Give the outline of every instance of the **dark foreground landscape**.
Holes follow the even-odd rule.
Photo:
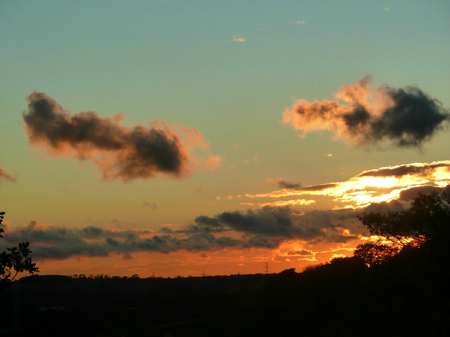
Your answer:
[[[443,261],[431,252],[421,249],[412,249],[409,254],[403,253],[392,258],[389,262],[370,268],[358,257],[335,260],[329,264],[310,268],[302,273],[286,270],[278,274],[267,274],[165,279],[159,278],[72,278],[65,276],[35,276],[25,277],[13,283],[0,294],[0,336],[7,336],[176,336],[434,336],[449,336],[450,317],[448,271],[448,261]]]
[[[329,263],[309,267],[299,274],[293,268],[277,274],[269,274],[176,278],[154,278],[140,279],[137,275],[130,278],[76,275],[77,277],[32,275],[13,282],[4,277],[0,294],[0,336],[175,336],[368,336],[450,336],[450,195],[421,195],[412,202],[411,207],[400,212],[368,213],[359,218],[372,234],[386,238],[390,243],[368,242],[357,247],[352,257],[334,259]],[[2,253],[3,260],[10,261],[10,255]],[[19,265],[13,261],[10,265]]]

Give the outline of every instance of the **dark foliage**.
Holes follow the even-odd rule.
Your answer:
[[[7,251],[0,253],[0,291],[6,287],[10,282],[14,280],[18,273],[21,273],[27,271],[31,274],[39,271],[35,263],[32,263],[31,253],[28,242],[21,242],[17,247],[7,248]],[[0,212],[0,226],[3,221],[5,212]],[[0,227],[0,238],[4,237],[1,234],[5,231]]]

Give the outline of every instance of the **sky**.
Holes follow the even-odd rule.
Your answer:
[[[104,274],[122,276],[161,277],[263,273],[267,262],[271,273],[294,267],[299,272],[308,265],[328,262],[332,257],[351,256],[356,246],[372,238],[357,218],[364,212],[402,209],[419,192],[439,192],[450,183],[450,57],[450,1],[367,1],[55,1],[4,1],[0,3],[0,210],[6,212],[1,250],[27,240],[41,274]]]

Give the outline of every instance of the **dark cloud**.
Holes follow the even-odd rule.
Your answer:
[[[254,210],[248,210],[244,213],[236,211],[220,213],[212,218],[204,216],[196,218],[196,222],[205,226],[212,223],[215,227],[222,226],[231,230],[255,236],[249,242],[266,246],[278,245],[282,240],[293,239],[298,239],[307,240],[313,242],[345,242],[356,238],[353,234],[365,233],[365,229],[360,225],[357,219],[357,215],[361,214],[361,211],[350,210],[322,211],[313,211],[300,215],[293,213],[290,207],[271,207],[267,206],[260,209]],[[351,229],[352,235],[348,236],[344,235],[341,227]],[[265,237],[267,241],[260,241]]]
[[[320,191],[333,188],[339,185],[338,183],[329,183],[327,184],[313,185],[301,188],[300,190],[305,191]]]
[[[278,185],[280,188],[287,189],[296,189],[301,187],[301,184],[297,183],[295,183],[283,180],[279,180],[281,181],[278,181]]]
[[[431,186],[423,186],[419,187],[416,187],[401,191],[400,193],[399,200],[408,202],[412,200],[414,198],[418,197],[419,193],[423,194],[438,193],[438,194],[442,192],[443,188]]]
[[[375,119],[371,126],[371,136],[375,142],[387,138],[393,140],[397,145],[410,147],[419,146],[424,141],[432,137],[436,131],[442,129],[442,123],[449,120],[449,112],[443,108],[441,102],[431,97],[416,87],[411,87],[396,89],[386,86],[383,88],[393,101],[393,105],[384,110],[381,116]]]
[[[450,119],[450,112],[443,107],[441,102],[416,87],[394,88],[384,85],[375,90],[370,88],[371,78],[367,77],[356,83],[342,88],[335,94],[336,98],[346,101],[349,105],[327,100],[311,102],[302,99],[297,101],[291,109],[286,110],[283,114],[283,121],[292,125],[297,129],[307,132],[322,130],[329,130],[334,132],[337,138],[341,138],[353,145],[360,146],[376,144],[385,140],[389,140],[395,145],[401,147],[420,147],[424,141],[428,140],[434,136],[436,132],[447,126]]]
[[[128,253],[124,253],[123,255],[123,259],[126,260],[132,260],[134,259],[132,255]]]
[[[432,173],[439,168],[445,168],[450,171],[450,161],[443,161],[445,162],[424,163],[412,164],[400,165],[393,167],[389,167],[377,169],[366,171],[356,176],[357,177],[400,177],[410,175],[428,176]]]
[[[26,241],[31,243],[31,248],[34,260],[51,259],[65,259],[78,256],[97,257],[105,257],[113,253],[122,254],[124,259],[130,259],[132,252],[152,252],[169,253],[182,250],[191,251],[206,251],[227,248],[250,248],[254,246],[261,247],[262,243],[257,240],[240,240],[225,236],[217,237],[209,233],[203,232],[197,233],[180,238],[172,235],[155,235],[153,231],[147,230],[121,231],[98,228],[99,227],[74,228],[70,229],[57,226],[47,226],[39,224],[34,220],[25,226],[12,229],[2,224],[5,230],[4,237],[0,245],[1,252],[11,245]]]
[[[191,129],[178,125],[172,125],[161,120],[156,121],[148,127],[141,126],[127,127],[119,125],[122,119],[122,115],[117,115],[111,118],[102,118],[95,112],[89,111],[76,114],[71,114],[63,109],[58,103],[44,93],[34,92],[28,96],[28,111],[23,114],[30,145],[43,145],[51,149],[53,155],[66,156],[72,156],[78,159],[91,159],[97,165],[105,180],[121,179],[125,180],[154,178],[159,173],[180,177],[189,172],[194,165],[199,164],[203,167],[218,165],[218,158],[212,156],[204,163],[195,160],[190,157],[190,153],[193,147],[208,149],[202,135],[195,129]]]
[[[280,177],[276,178],[278,179],[267,178],[265,179],[265,183],[268,185],[277,185],[280,187],[278,188],[287,189],[296,189],[301,187],[301,184],[299,183],[295,183],[287,181]]]
[[[312,251],[310,250],[302,250],[300,251],[290,251],[287,253],[288,255],[297,256],[309,256],[314,255]]]

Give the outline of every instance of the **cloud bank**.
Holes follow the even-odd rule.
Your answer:
[[[66,156],[84,160],[92,160],[97,166],[105,180],[111,180],[120,179],[126,182],[135,179],[144,179],[153,178],[159,174],[181,177],[188,173],[196,166],[204,168],[214,168],[220,166],[220,157],[210,156],[204,161],[197,160],[191,155],[194,148],[198,148],[204,151],[208,151],[208,144],[198,130],[193,128],[187,128],[178,124],[171,124],[161,120],[150,123],[148,127],[140,125],[132,127],[120,126],[123,116],[119,114],[109,118],[102,118],[95,112],[91,111],[74,114],[64,110],[56,101],[45,94],[40,92],[34,92],[28,96],[28,110],[23,115],[26,131],[31,145],[40,145],[50,149],[53,156]]]
[[[366,230],[355,217],[362,211],[349,210],[327,211],[315,211],[304,214],[295,213],[290,207],[271,207],[267,206],[257,210],[248,210],[244,213],[240,212],[224,212],[213,217],[203,216],[196,217],[194,224],[174,230],[162,228],[157,232],[147,229],[123,230],[106,229],[94,226],[82,228],[67,228],[59,226],[48,226],[32,220],[25,226],[17,226],[12,228],[6,224],[0,225],[5,229],[4,238],[0,244],[0,250],[4,250],[9,246],[26,241],[31,243],[34,260],[53,259],[66,259],[72,257],[105,257],[111,254],[124,254],[124,258],[129,258],[129,254],[136,252],[151,252],[168,253],[181,251],[196,252],[229,249],[241,250],[255,248],[275,249],[287,241],[294,240],[306,241],[312,245],[325,242],[342,243],[358,239],[358,235],[367,235]]]
[[[374,90],[370,86],[372,81],[370,77],[366,77],[358,82],[341,88],[335,95],[336,99],[343,100],[346,104],[328,100],[309,102],[304,99],[297,100],[292,107],[283,112],[283,123],[292,125],[295,129],[303,131],[303,136],[312,131],[327,130],[333,132],[336,139],[342,139],[351,146],[368,146],[377,144],[383,141],[390,141],[394,146],[403,147],[419,147],[447,125],[450,119],[449,111],[443,107],[441,102],[414,86],[398,89],[383,85]]]

